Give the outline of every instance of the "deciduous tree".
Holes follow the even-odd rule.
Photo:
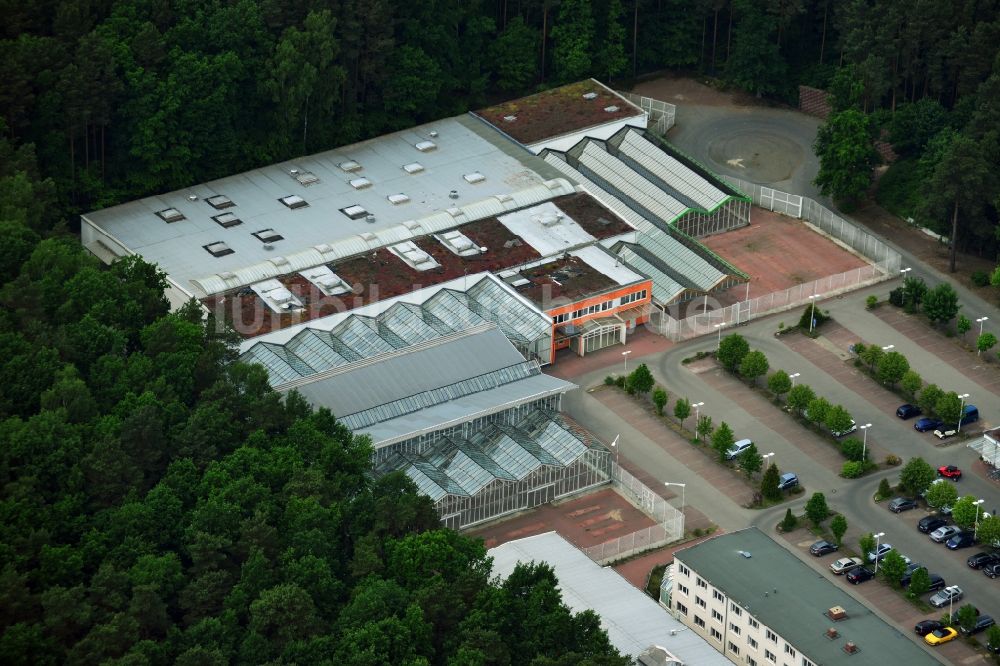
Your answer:
[[[926,293],[923,303],[923,311],[925,315],[932,324],[940,324],[950,322],[956,315],[960,307],[957,294],[952,286],[946,282],[942,282]]]
[[[678,423],[682,425],[685,419],[690,416],[691,410],[690,400],[684,398],[678,398],[674,407],[674,416],[678,419]]]
[[[727,423],[723,421],[712,435],[712,448],[717,452],[720,462],[725,462],[728,451],[732,448],[734,441],[734,437],[733,432]]]
[[[900,471],[900,488],[914,496],[924,492],[935,478],[936,474],[935,470],[921,457],[914,457],[909,460]]]
[[[787,401],[788,407],[796,413],[800,413],[807,409],[809,404],[815,399],[815,393],[809,385],[800,383],[792,387],[789,391]]]
[[[757,379],[766,374],[769,367],[769,363],[764,353],[758,350],[754,350],[748,352],[743,358],[740,363],[740,374],[750,381],[751,385],[756,385]]]
[[[758,450],[755,444],[751,444],[744,452],[739,455],[737,462],[741,470],[749,477],[753,477],[761,468],[763,463],[763,459]]]
[[[869,118],[860,111],[849,109],[829,115],[825,124],[820,127],[814,147],[820,162],[819,172],[814,182],[823,194],[844,201],[853,201],[858,199],[867,191],[872,179],[874,166],[877,162],[877,155],[873,146]]]
[[[951,391],[941,396],[936,403],[934,411],[945,425],[949,427],[956,426],[960,420],[963,407],[962,400],[955,391]]]
[[[816,528],[829,516],[830,512],[823,493],[816,492],[812,495],[805,505],[805,511],[807,516]]]
[[[902,555],[894,549],[888,552],[879,564],[879,570],[885,581],[894,587],[899,587],[903,575],[904,575],[907,564]]]
[[[837,513],[831,520],[830,525],[830,529],[834,537],[837,544],[841,546],[843,537],[846,532],[848,527],[848,523],[844,515]]]
[[[792,386],[791,380],[787,372],[780,369],[770,375],[767,380],[768,390],[779,399],[791,390]]]
[[[881,357],[878,362],[877,369],[877,375],[880,382],[891,386],[900,381],[906,372],[910,370],[908,361],[904,355],[895,351],[890,351]]]
[[[899,382],[901,389],[913,398],[917,395],[923,385],[923,381],[920,375],[915,371],[911,369],[903,374]]]
[[[958,493],[954,484],[949,482],[938,482],[931,484],[926,494],[925,499],[928,505],[935,509],[940,509],[946,507],[953,507],[958,497]]]
[[[736,372],[740,366],[744,358],[749,352],[749,345],[743,337],[735,333],[723,337],[719,345],[717,356],[718,360],[731,372]]]

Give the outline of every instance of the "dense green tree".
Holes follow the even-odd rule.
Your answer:
[[[626,383],[633,391],[642,395],[648,393],[653,388],[655,381],[648,367],[645,363],[641,363],[627,378]]]
[[[713,420],[711,416],[702,413],[698,418],[698,422],[696,426],[696,433],[700,439],[704,440],[707,437],[713,433]]]
[[[880,382],[891,386],[901,381],[906,372],[910,369],[908,361],[904,355],[895,351],[889,351],[880,358],[877,365],[877,375]]]
[[[767,380],[768,390],[779,399],[791,390],[792,386],[792,382],[787,372],[783,370],[778,370],[769,376]]]
[[[944,395],[944,391],[935,384],[929,384],[923,387],[918,396],[918,405],[925,416],[933,416],[936,412],[937,404]]]
[[[798,521],[792,512],[791,508],[788,508],[785,515],[780,524],[781,530],[786,533],[793,531],[797,526]]]
[[[958,493],[954,484],[946,482],[939,482],[937,483],[932,483],[927,491],[925,498],[927,503],[931,508],[938,509],[946,507],[952,507],[958,498]]]
[[[902,555],[894,549],[886,554],[879,564],[879,570],[884,580],[894,587],[899,587],[901,579],[905,572],[907,564]]]
[[[959,335],[963,336],[971,329],[972,325],[971,321],[964,315],[959,314],[956,323],[956,330]]]
[[[491,57],[495,63],[498,88],[506,92],[523,92],[538,75],[538,60],[535,49],[540,39],[538,30],[526,24],[522,17],[516,16],[508,23],[490,48]]]
[[[725,462],[728,451],[732,448],[735,441],[732,429],[724,420],[712,435],[712,447],[716,452],[720,462]]]
[[[920,375],[915,371],[911,369],[905,372],[899,382],[900,388],[912,398],[915,398],[923,385],[923,381]]]
[[[732,372],[737,371],[741,364],[744,358],[749,352],[749,345],[743,337],[735,333],[723,337],[719,345],[717,356],[718,360],[728,369]]]
[[[816,397],[808,403],[807,409],[807,417],[813,424],[820,425],[826,423],[827,415],[831,413],[832,406],[826,398],[820,397]]]
[[[1000,547],[1000,516],[995,515],[991,515],[987,517],[980,517],[977,533],[981,543],[986,544],[995,548]]]
[[[726,77],[737,86],[758,96],[777,92],[783,84],[786,70],[786,65],[774,36],[775,22],[766,15],[760,6],[747,0],[734,0],[734,9],[739,16],[733,39],[732,54],[726,65]]]
[[[952,518],[956,525],[964,529],[971,529],[974,525],[977,519],[977,515],[982,516],[982,510],[981,506],[976,505],[977,498],[972,495],[966,495],[956,500],[952,506]]]
[[[754,350],[748,352],[743,358],[740,363],[740,374],[745,378],[749,380],[752,385],[756,385],[757,379],[766,374],[769,367],[769,363],[764,353],[758,350]]]
[[[763,463],[763,458],[759,452],[755,444],[752,444],[738,456],[737,462],[740,468],[748,477],[752,477],[761,470]]]
[[[861,461],[863,455],[867,458],[867,452],[863,441],[855,437],[847,438],[840,442],[840,450],[844,457],[851,461]]]
[[[811,387],[808,385],[800,383],[792,387],[788,394],[787,403],[789,408],[800,413],[808,408],[808,405],[815,399],[815,395]]]
[[[691,415],[691,402],[686,398],[678,398],[674,407],[674,416],[678,419],[678,423],[683,426],[683,422]]]
[[[814,527],[818,527],[830,514],[828,506],[826,502],[825,497],[822,493],[817,492],[813,494],[807,502],[805,508],[806,515],[813,524]]]
[[[904,304],[909,308],[915,310],[919,308],[923,301],[929,289],[924,280],[919,277],[913,277],[907,276],[904,280],[902,290],[903,288]]]
[[[973,604],[965,604],[955,612],[955,620],[953,620],[958,626],[968,632],[972,630],[978,620],[979,612]]]
[[[949,283],[943,282],[928,291],[923,300],[923,312],[932,324],[940,324],[949,322],[956,316],[960,307],[957,293]]]
[[[842,544],[843,537],[847,530],[848,524],[846,519],[843,514],[837,513],[831,520],[830,529],[833,534],[835,541],[838,545]]]
[[[841,405],[831,406],[827,411],[823,419],[824,425],[833,433],[843,433],[850,429],[853,421],[849,412]]]
[[[771,463],[766,469],[762,478],[760,489],[764,498],[771,501],[779,501],[782,497],[782,493],[778,486],[780,478],[780,472],[775,464]]]
[[[664,408],[668,401],[668,393],[661,387],[656,387],[652,393],[652,398],[657,414],[661,416],[663,415]]]
[[[586,0],[564,0],[558,6],[558,15],[552,29],[554,75],[557,80],[564,83],[578,80],[590,73],[593,65],[594,33],[595,29],[591,3]]]
[[[862,535],[859,539],[859,549],[862,559],[866,559],[868,553],[873,552],[876,546],[876,539],[873,533],[869,532]]]
[[[624,8],[621,0],[607,0],[607,11],[603,27],[604,39],[597,42],[598,46],[594,66],[604,80],[611,81],[623,73],[628,65],[625,46],[626,32],[622,22],[624,15]]]
[[[997,337],[992,333],[986,332],[977,337],[977,348],[980,353],[991,350],[997,343]]]
[[[914,457],[909,460],[900,471],[900,486],[902,490],[913,495],[917,495],[924,492],[930,485],[936,476],[935,470],[921,457]]]
[[[935,406],[934,411],[944,424],[949,427],[957,425],[961,417],[963,406],[963,402],[956,392],[952,391],[941,395]]]
[[[815,183],[823,194],[845,201],[856,201],[866,192],[872,180],[874,167],[877,161],[877,155],[873,147],[869,119],[861,112],[854,110],[846,110],[831,115],[819,130],[814,148],[820,162],[820,167]]]

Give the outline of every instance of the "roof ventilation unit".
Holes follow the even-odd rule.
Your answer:
[[[846,610],[842,607],[838,606],[835,606],[830,608],[827,612],[827,616],[832,620],[837,621],[845,619],[847,616]]]
[[[358,235],[367,242],[371,242],[376,240],[378,238],[372,233],[368,232],[364,232]]]
[[[402,168],[406,173],[411,174],[415,174],[424,171],[424,167],[420,163],[414,162],[407,164],[403,165]]]
[[[451,217],[456,218],[464,214],[463,213],[462,209],[457,207],[449,207],[446,211]]]
[[[451,190],[448,195],[450,199],[457,199],[459,198],[459,194],[457,190]]]
[[[377,221],[375,215],[369,214],[367,215],[366,215],[365,219],[368,224],[373,224]]]
[[[183,214],[174,208],[169,208],[156,212],[155,214],[168,224],[186,219]]]
[[[597,99],[598,95],[595,91],[590,91],[585,93],[581,96],[585,99],[590,100]]]
[[[274,266],[278,267],[289,264],[289,261],[285,257],[281,256],[277,256],[269,259],[269,260]]]
[[[849,654],[853,654],[858,652],[858,648],[856,644],[852,642],[847,642],[844,646],[844,651]]]
[[[513,122],[517,120],[517,116],[515,115],[507,115],[502,118],[506,122]]]
[[[235,273],[228,271],[217,274],[221,279],[225,281],[233,280],[237,277]]]
[[[831,627],[826,630],[825,636],[831,640],[838,638],[839,633],[835,627]]]
[[[502,194],[497,194],[493,196],[501,203],[508,203],[513,201],[513,197],[509,194],[504,193]]]
[[[372,182],[368,179],[364,177],[353,179],[348,182],[355,190],[359,190],[367,188],[372,186]]]
[[[432,130],[429,132],[429,136],[432,138],[437,138],[439,135],[438,131],[434,130]]]
[[[612,113],[619,111],[619,107],[614,105],[610,105],[612,106],[605,107],[604,110],[605,112]]]
[[[418,142],[414,147],[421,152],[429,152],[435,150],[437,146],[434,142],[427,140]]]
[[[316,249],[320,254],[325,254],[331,251],[331,246],[327,244],[319,244],[314,246],[315,251]]]
[[[482,173],[478,172],[473,172],[468,174],[462,175],[465,181],[471,184],[477,184],[485,181],[486,179]]]
[[[198,200],[198,196],[194,194],[188,196],[188,200],[193,202]]]
[[[362,169],[362,166],[357,162],[353,160],[350,160],[342,162],[338,165],[342,171],[350,173],[358,171]]]
[[[413,220],[408,220],[403,222],[403,226],[407,228],[408,230],[413,231],[420,229],[420,225],[417,221]]]

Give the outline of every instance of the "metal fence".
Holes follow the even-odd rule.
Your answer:
[[[684,515],[651,489],[617,464],[612,464],[613,480],[619,492],[645,514],[655,520],[657,524],[584,549],[585,553],[598,564],[604,565],[650,549],[659,547],[678,540],[684,536]]]
[[[676,106],[666,102],[628,92],[624,92],[618,91],[618,93],[641,108],[647,113],[650,121],[651,129],[662,135],[675,125]]]
[[[672,317],[668,311],[659,317],[659,333],[672,340],[679,341],[715,332],[718,327],[745,323],[756,317],[780,312],[808,303],[815,298],[825,298],[880,282],[897,275],[901,265],[901,255],[873,235],[861,229],[809,198],[791,194],[739,179],[726,178],[730,183],[750,195],[754,203],[770,210],[798,218],[867,258],[871,264],[727,306],[681,318]]]

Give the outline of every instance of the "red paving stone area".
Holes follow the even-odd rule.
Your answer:
[[[544,505],[514,517],[468,532],[469,536],[483,537],[487,549],[510,541],[551,531],[555,531],[579,548],[586,548],[652,526],[654,522],[611,488],[609,487],[561,503]]]
[[[623,351],[631,350],[629,368],[633,370],[636,366],[632,361],[648,355],[665,351],[674,344],[666,338],[641,326],[627,336],[627,345],[615,345],[587,354],[582,357],[569,350],[560,351],[554,364],[545,369],[546,374],[569,380],[577,376],[607,367],[608,374],[624,373]]]
[[[704,244],[738,268],[751,276],[751,298],[786,289],[793,286],[867,265],[864,260],[844,249],[828,238],[813,231],[801,221],[753,206],[750,226],[700,239]],[[738,286],[730,290],[739,299],[746,297],[742,287]]]
[[[673,562],[675,552],[695,545],[710,538],[721,535],[723,530],[717,530],[711,535],[698,538],[679,544],[672,544],[663,548],[655,550],[612,566],[615,570],[636,587],[644,591],[650,573],[655,567]]]
[[[887,306],[882,306],[873,311],[877,316],[905,336],[926,350],[961,372],[965,376],[989,392],[1000,395],[1000,366],[996,358],[995,349],[980,357],[975,352],[964,349],[958,339],[949,339],[941,333],[932,329],[920,315],[908,315],[898,308]],[[966,334],[969,342],[973,342],[978,329]],[[987,361],[987,354],[993,358]]]
[[[785,413],[767,397],[763,393],[749,390],[745,383],[720,368],[714,359],[709,358],[689,364],[688,369],[701,375],[702,381],[726,395],[737,396],[741,408],[789,442],[794,442],[799,450],[834,473],[841,472],[844,459],[838,449],[829,438],[815,433],[791,415]],[[874,437],[869,437],[869,449],[874,460],[880,459],[885,453],[874,446]]]

